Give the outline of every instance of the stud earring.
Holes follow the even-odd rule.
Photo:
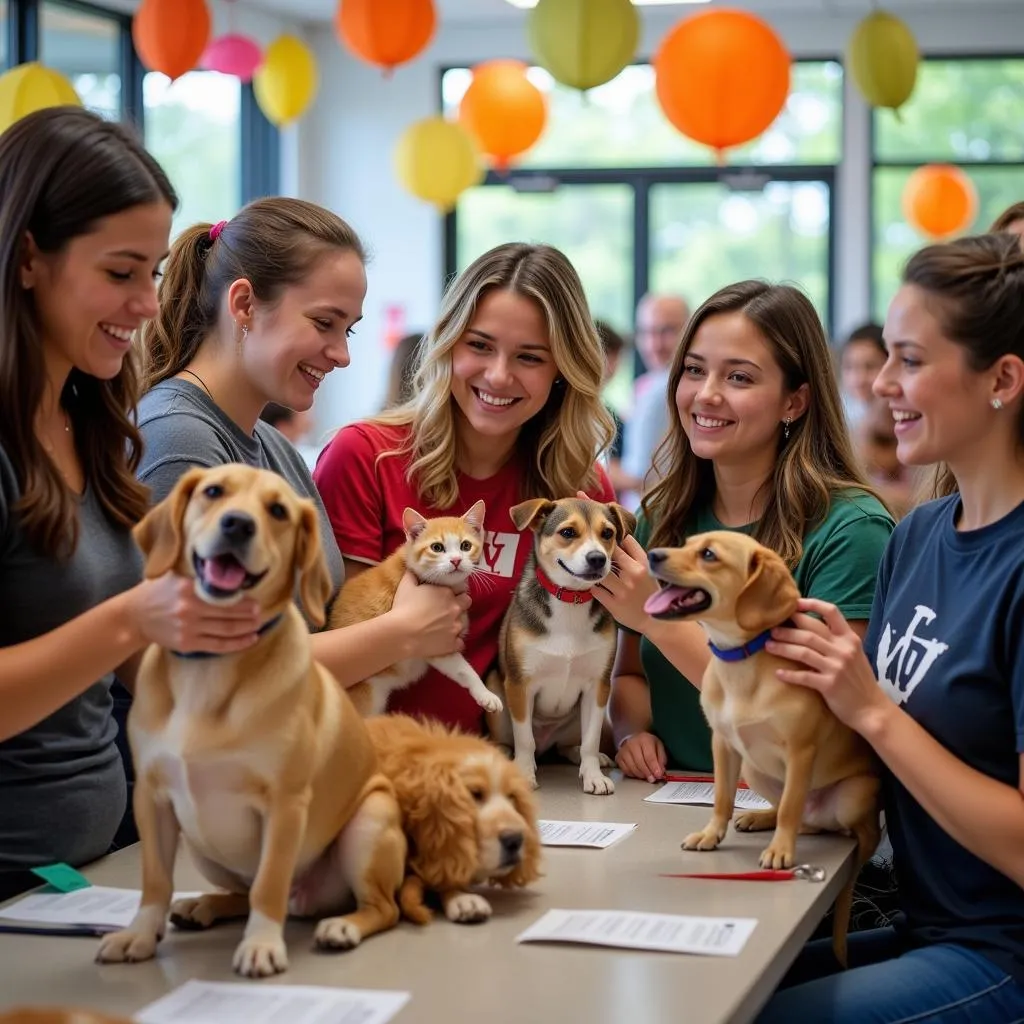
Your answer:
[[[993,398],[990,403],[992,408],[997,411],[1003,409],[1003,404],[1000,398]]]
[[[791,417],[787,417],[784,422],[784,430],[783,428],[784,440],[789,440],[790,435],[792,419]]]

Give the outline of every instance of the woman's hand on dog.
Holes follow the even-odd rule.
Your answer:
[[[802,598],[792,619],[793,627],[781,626],[772,630],[772,638],[765,647],[771,653],[802,664],[807,668],[777,669],[777,677],[784,682],[811,688],[820,693],[834,714],[844,723],[861,734],[869,733],[871,720],[889,712],[895,707],[879,686],[877,678],[864,652],[861,639],[833,604],[815,599]]]
[[[662,741],[651,733],[644,731],[629,735],[620,743],[615,759],[617,766],[628,776],[641,779],[651,783],[658,781],[664,777],[667,761],[666,752]]]
[[[195,590],[195,581],[171,572],[157,578],[146,580],[135,588],[129,605],[131,622],[139,638],[139,647],[150,642],[183,653],[199,651],[222,654],[244,650],[255,643],[260,622],[260,608],[254,600],[247,599],[228,605],[213,604],[200,598]]]
[[[411,573],[407,572],[396,590],[392,610],[398,617],[409,648],[406,656],[423,658],[438,657],[462,651],[464,647],[463,637],[468,627],[467,613],[472,600],[467,593],[456,593],[449,587],[423,584]]]

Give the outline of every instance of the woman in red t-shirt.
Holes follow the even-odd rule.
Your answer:
[[[509,507],[529,497],[567,498],[581,488],[600,501],[613,501],[613,489],[595,457],[610,443],[615,427],[601,399],[603,355],[578,275],[564,255],[550,246],[508,243],[479,256],[447,290],[437,324],[420,345],[413,398],[403,406],[341,429],[320,458],[313,476],[326,506],[350,579],[403,544],[402,510],[409,505],[425,516],[460,515],[481,498],[486,503],[484,561],[489,573],[482,585],[471,586],[472,607],[463,652],[481,677],[496,658],[499,627],[530,549],[530,534],[520,535],[509,517]],[[465,689],[431,669],[422,680],[392,695],[388,710],[417,714],[480,733],[482,712]]]

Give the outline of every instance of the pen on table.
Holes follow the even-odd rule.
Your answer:
[[[694,775],[690,775],[668,772],[666,772],[659,781],[672,782],[682,782],[713,783],[714,779],[710,776]],[[748,789],[747,784],[740,780],[736,787],[740,789]]]
[[[49,927],[41,925],[29,924],[24,925],[7,922],[0,922],[0,934],[20,934],[61,937],[102,937],[110,933],[114,929],[108,926],[96,925],[53,926]]]

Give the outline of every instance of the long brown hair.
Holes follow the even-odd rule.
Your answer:
[[[942,335],[964,348],[968,367],[975,372],[987,370],[1001,357],[1012,354],[1024,358],[1024,249],[1015,233],[993,233],[925,247],[909,258],[902,276],[903,284],[916,286],[929,294],[930,308],[937,317]],[[959,486],[946,464],[939,464],[936,469],[932,492],[937,497],[955,493]],[[1018,424],[1019,442],[1024,447],[1024,413],[1023,409]]]
[[[0,135],[0,441],[15,468],[20,494],[16,509],[29,542],[44,555],[67,557],[74,551],[78,534],[77,500],[36,436],[33,423],[44,394],[46,376],[39,319],[32,292],[21,287],[20,268],[29,234],[42,254],[59,254],[71,240],[89,233],[100,220],[142,204],[165,202],[176,209],[178,198],[161,168],[130,131],[77,107],[53,107],[25,116]],[[148,508],[148,491],[134,478],[141,451],[141,439],[132,417],[138,396],[138,371],[134,357],[127,357],[116,377],[103,381],[72,368],[59,400],[74,427],[76,446],[86,480],[109,519],[127,528],[139,520]]]
[[[267,197],[250,202],[211,237],[212,223],[198,223],[183,231],[172,244],[159,289],[160,314],[146,325],[141,337],[145,390],[179,373],[192,361],[205,337],[216,327],[223,294],[236,279],[247,279],[257,300],[273,305],[287,287],[306,278],[326,250],[352,251],[365,263],[365,251],[357,234],[344,220],[325,208],[306,201],[285,197]]]
[[[680,545],[694,508],[712,500],[715,488],[713,463],[694,455],[675,406],[675,395],[685,368],[685,358],[701,325],[712,316],[740,312],[756,327],[771,350],[783,375],[785,388],[792,393],[805,383],[811,391],[807,412],[791,424],[791,437],[786,441],[780,428],[778,458],[774,472],[763,485],[768,497],[756,529],[755,538],[778,553],[792,568],[800,559],[805,531],[824,517],[836,492],[856,488],[873,494],[858,465],[848,434],[825,332],[810,300],[794,287],[750,280],[726,286],[707,299],[690,319],[670,369],[667,396],[670,408],[670,430],[655,456],[661,478],[641,499],[645,518],[652,528],[650,547]]]

